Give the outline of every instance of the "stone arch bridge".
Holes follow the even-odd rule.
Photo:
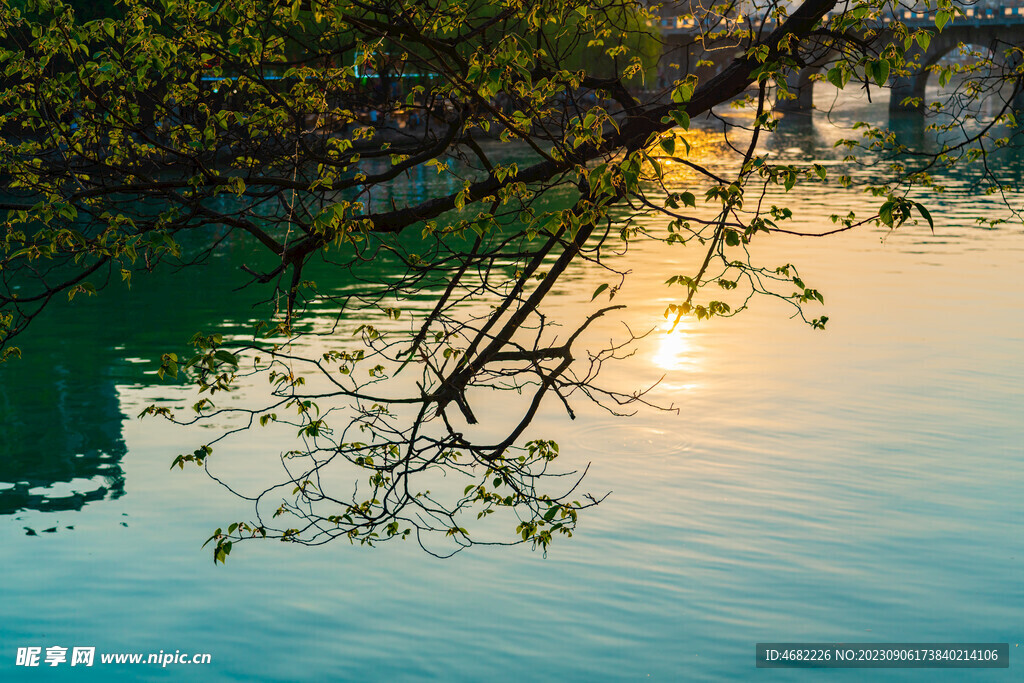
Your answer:
[[[1024,0],[1005,2],[981,2],[964,8],[966,16],[959,16],[940,31],[935,31],[935,13],[901,10],[897,18],[910,28],[930,28],[934,32],[927,51],[917,50],[918,71],[908,76],[892,78],[889,84],[891,91],[889,108],[892,114],[923,110],[923,100],[929,73],[928,68],[963,44],[988,47],[997,61],[1005,58],[1003,53],[1012,46],[1024,47]],[[678,72],[696,73],[700,78],[716,73],[736,52],[722,48],[721,59],[712,59],[713,64],[698,63],[709,58],[690,46],[701,31],[700,22],[680,17],[668,17],[661,20],[661,30],[667,41],[669,51],[676,50],[679,58]],[[827,68],[835,55],[826,54],[807,67],[791,75],[786,85],[797,98],[781,100],[777,103],[777,110],[783,112],[809,113],[814,109],[812,76]],[[921,104],[907,106],[902,104],[906,98],[918,98]],[[754,21],[754,27],[772,29],[770,22]],[[1024,95],[1019,94],[1015,104],[1024,109]],[[679,74],[667,73],[662,78],[670,79]],[[889,24],[894,18],[886,16],[884,23]]]

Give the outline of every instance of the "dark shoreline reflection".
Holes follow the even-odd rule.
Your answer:
[[[134,384],[172,385],[151,374],[162,351],[185,353],[190,335],[245,315],[251,310],[243,302],[252,297],[232,291],[239,285],[239,265],[250,255],[246,246],[228,241],[213,256],[211,265],[155,274],[137,273],[130,289],[121,283],[112,283],[96,297],[77,297],[73,302],[55,301],[15,343],[24,354],[0,365],[0,516],[31,510],[43,512],[76,511],[95,501],[117,499],[126,493],[126,480],[122,462],[128,451],[121,432],[125,421],[136,416],[122,414],[117,385]]]
[[[123,421],[114,382],[104,375],[113,358],[90,354],[88,358],[77,357],[70,344],[58,343],[55,348],[36,348],[24,358],[6,363],[0,375],[0,412],[4,417],[0,435],[0,515],[14,514],[23,510],[54,511],[79,510],[90,501],[119,498],[125,491],[125,476],[120,464],[127,451],[121,433]]]

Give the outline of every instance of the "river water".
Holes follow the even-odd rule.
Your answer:
[[[651,398],[679,409],[617,418],[580,402],[575,422],[554,406],[535,421],[533,435],[559,440],[567,467],[591,464],[586,489],[611,496],[581,516],[579,533],[552,546],[546,558],[525,548],[476,548],[447,560],[432,559],[412,544],[388,544],[372,550],[336,542],[313,550],[279,543],[247,544],[216,568],[201,545],[213,529],[247,510],[199,471],[168,472],[170,461],[208,436],[135,416],[152,400],[175,406],[196,400],[189,391],[157,380],[154,359],[198,330],[242,330],[248,322],[247,293],[230,292],[239,274],[229,267],[146,281],[53,311],[21,342],[27,357],[0,370],[0,535],[4,550],[0,669],[5,679],[30,677],[14,664],[18,646],[95,646],[98,652],[199,652],[213,655],[211,665],[58,667],[46,673],[75,680],[121,677],[165,680],[193,674],[203,680],[714,680],[751,677],[756,641],[937,642],[1009,642],[1014,669],[1024,622],[1024,420],[1024,281],[1024,231],[1014,223],[987,230],[974,223],[1024,196],[986,196],[967,172],[943,177],[948,192],[928,200],[937,225],[907,225],[894,232],[871,227],[829,238],[769,237],[756,246],[764,262],[796,263],[808,284],[824,292],[828,329],[812,331],[776,301],[759,301],[736,318],[682,325],[644,338],[633,357],[606,369],[604,384],[632,390],[660,381]],[[602,319],[589,336],[597,341],[660,323],[666,305],[678,299],[663,283],[691,263],[681,252],[638,243],[622,260],[634,273],[615,301],[630,306],[620,317]],[[836,132],[821,115],[811,125],[791,126],[764,147],[779,158],[834,165]],[[828,215],[870,206],[859,192],[800,185],[784,198],[806,229],[829,228]],[[568,272],[548,311],[578,316],[605,275],[594,268]],[[217,457],[258,475],[266,445],[256,432],[234,440]],[[843,110],[848,120],[881,114],[884,107],[853,103]],[[232,244],[216,257],[225,267],[239,264],[247,247]],[[817,680],[817,674],[790,671],[772,678]],[[870,677],[906,678],[908,671],[872,671]],[[500,404],[477,411],[497,416]]]

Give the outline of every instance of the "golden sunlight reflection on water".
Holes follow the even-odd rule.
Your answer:
[[[656,344],[650,360],[655,366],[668,371],[698,371],[700,364],[700,357],[695,353],[696,349],[692,339],[696,322],[691,316],[683,316],[675,326],[671,320],[666,321],[655,330]]]

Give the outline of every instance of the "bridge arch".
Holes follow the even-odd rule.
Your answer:
[[[925,94],[932,67],[945,57],[953,53],[963,45],[973,45],[988,50],[990,58],[997,64],[1005,59],[1004,53],[1011,45],[993,31],[987,28],[979,31],[977,27],[965,27],[955,31],[946,31],[934,37],[926,53],[916,55],[920,65],[919,69],[913,74],[893,79],[890,85],[891,91],[890,112],[923,112],[925,105]],[[908,98],[914,98],[918,103],[905,105],[903,101]]]
[[[926,53],[917,48],[917,53],[907,56],[916,60],[920,65],[916,72],[908,76],[892,78],[889,85],[891,92],[889,107],[891,114],[907,112],[923,112],[925,90],[930,73],[929,68],[963,44],[987,47],[996,62],[1004,58],[1003,54],[1012,44],[1024,45],[1024,27],[1016,25],[1011,28],[994,23],[950,26],[943,31],[934,35]],[[835,57],[835,52],[820,57],[804,68],[790,73],[786,82],[787,89],[795,98],[779,99],[776,103],[776,110],[783,113],[809,113],[814,109],[813,76],[826,68]],[[916,98],[920,103],[906,106],[901,103],[908,98]]]

